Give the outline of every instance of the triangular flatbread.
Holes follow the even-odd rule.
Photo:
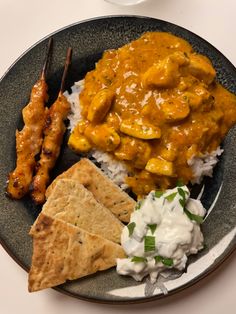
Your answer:
[[[127,193],[123,192],[120,188],[104,175],[104,173],[89,160],[84,158],[67,170],[57,177],[51,184],[48,188],[46,192],[47,199],[52,192],[55,185],[58,180],[64,178],[68,178],[76,180],[87,188],[93,195],[96,200],[102,204],[107,208],[120,220],[124,222],[129,222],[130,218],[130,215],[133,211],[136,203]]]
[[[74,280],[93,273],[110,268],[116,265],[116,258],[121,258],[125,257],[124,251],[120,245],[93,234],[60,220],[49,217],[41,213],[33,231],[31,234],[33,237],[33,250],[32,265],[29,274],[29,284],[28,288],[30,292],[36,291],[55,286],[63,283],[67,280]]]
[[[42,213],[53,218],[60,219],[79,227],[87,231],[101,236],[113,242],[120,243],[121,233],[124,226],[111,212],[101,204],[96,201],[91,192],[90,192],[82,185],[77,181],[69,179],[59,179],[56,183],[47,201],[42,208]],[[31,229],[30,234],[35,228],[35,223]]]

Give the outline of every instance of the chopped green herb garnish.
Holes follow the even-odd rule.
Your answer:
[[[143,257],[135,256],[131,259],[131,262],[147,262],[147,259]]]
[[[146,252],[155,251],[155,237],[153,236],[145,236],[144,239],[144,251]]]
[[[169,258],[163,258],[162,263],[167,266],[171,266],[169,267],[173,266],[173,259]]]
[[[163,191],[158,190],[156,191],[155,192],[155,196],[156,198],[160,198],[164,193]]]
[[[163,260],[162,256],[155,256],[154,258],[156,262],[162,262],[162,258]]]
[[[180,187],[177,188],[179,194],[182,198],[185,203],[185,191]]]
[[[149,224],[148,226],[150,229],[152,234],[154,234],[155,231],[157,227],[157,224]]]
[[[174,199],[177,194],[177,192],[173,192],[175,193],[170,194],[164,198],[170,202],[174,200]]]
[[[173,259],[171,258],[165,258],[159,255],[160,256],[155,256],[154,258],[156,262],[162,262],[165,266],[169,266],[169,267],[173,266]]]
[[[180,205],[184,208],[185,204],[185,201],[182,199],[179,200]]]
[[[190,220],[194,220],[195,221],[199,224],[203,223],[203,217],[198,215],[196,215],[192,213],[186,208],[184,208],[184,211],[189,218]]]
[[[181,205],[183,207],[185,214],[190,218],[188,219],[196,221],[199,225],[200,224],[203,222],[203,217],[194,214],[189,211],[188,210],[185,206],[186,201],[186,197],[185,194],[188,194],[187,191],[184,190],[180,187],[177,188],[179,195],[183,198],[179,199],[180,206]]]
[[[182,180],[183,179],[178,179],[176,183],[176,186],[179,187],[185,186],[184,185],[184,184]]]
[[[137,210],[141,208],[141,203],[142,205],[141,201],[138,201],[135,207],[135,210]]]
[[[129,231],[129,237],[132,236],[134,229],[136,225],[136,223],[134,222],[132,222],[128,224],[127,227]]]

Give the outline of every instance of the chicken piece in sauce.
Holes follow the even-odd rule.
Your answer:
[[[216,72],[208,58],[195,52],[189,43],[182,39],[168,33],[154,32],[148,32],[138,39],[116,50],[106,51],[94,70],[87,73],[84,82],[84,87],[80,95],[80,101],[82,112],[82,120],[72,133],[68,145],[77,152],[86,152],[93,148],[98,148],[113,155],[116,159],[121,160],[127,165],[130,175],[127,179],[128,184],[136,195],[141,196],[149,193],[152,189],[159,188],[163,189],[174,186],[179,178],[186,184],[193,179],[193,173],[187,161],[194,156],[199,156],[214,151],[218,147],[230,128],[236,123],[236,97],[216,82]]]

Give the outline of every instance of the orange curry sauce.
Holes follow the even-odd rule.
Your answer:
[[[80,102],[82,110],[82,119],[75,128],[69,140],[69,146],[77,152],[85,152],[95,147],[112,154],[116,159],[124,161],[128,168],[130,174],[126,181],[136,195],[141,196],[147,194],[150,190],[158,188],[164,189],[175,185],[178,178],[187,183],[194,177],[188,162],[193,156],[201,156],[205,153],[215,151],[226,134],[236,121],[236,97],[215,81],[216,74],[209,59],[194,52],[189,43],[182,39],[167,33],[151,32],[145,34],[140,38],[116,50],[110,50],[105,52],[93,71],[87,73],[84,83],[84,88],[80,95]]]

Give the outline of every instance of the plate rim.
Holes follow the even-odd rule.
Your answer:
[[[188,32],[197,37],[205,42],[218,52],[234,69],[236,72],[236,67],[221,51],[208,41],[199,35],[184,27],[174,23],[164,20],[148,16],[142,15],[122,14],[120,15],[109,15],[94,17],[86,19],[66,25],[44,36],[40,39],[30,46],[16,58],[4,72],[1,76],[0,79],[0,84],[5,77],[8,73],[21,58],[22,58],[30,51],[36,46],[45,40],[65,30],[78,25],[87,23],[99,20],[118,18],[133,18],[143,20],[141,19],[146,19],[156,21],[158,21],[162,23],[167,23],[170,25],[178,27],[178,28]]]
[[[231,248],[224,256],[220,255],[220,261],[216,262],[212,265],[206,270],[202,273],[190,281],[181,286],[174,289],[168,292],[168,294],[164,294],[156,295],[148,297],[140,297],[136,299],[116,301],[112,300],[98,298],[94,297],[92,298],[78,295],[72,292],[67,291],[63,289],[63,288],[59,286],[54,287],[50,288],[58,292],[76,299],[99,304],[111,304],[118,305],[137,304],[146,303],[154,301],[157,301],[161,299],[167,299],[168,297],[176,294],[192,287],[197,283],[202,280],[203,280],[211,274],[222,267],[222,264],[231,257],[236,250],[236,241],[234,241],[235,243]],[[29,269],[14,255],[4,241],[0,237],[0,243],[8,255],[24,270],[29,274]],[[236,236],[235,235],[234,240],[236,240]]]
[[[214,262],[211,266],[202,273],[198,275],[192,279],[188,282],[170,291],[169,290],[167,295],[163,294],[156,295],[147,297],[139,297],[129,300],[111,300],[93,297],[89,297],[81,296],[75,293],[64,290],[62,287],[59,286],[51,288],[59,292],[77,299],[83,300],[89,302],[104,304],[118,304],[122,305],[144,303],[157,300],[164,299],[169,296],[175,294],[191,287],[199,281],[203,279],[213,272],[217,269],[221,267],[225,260],[229,258],[236,250],[236,235],[232,240],[230,248],[226,248],[227,252],[222,253],[219,257],[219,260]],[[180,30],[182,30],[199,39],[215,50],[228,64],[236,74],[236,66],[220,51],[208,41],[197,34],[186,28],[174,23],[164,20],[148,16],[142,15],[124,14],[119,15],[108,15],[95,17],[82,20],[66,25],[46,35],[37,41],[18,56],[4,72],[0,78],[0,86],[4,79],[16,64],[29,52],[36,46],[54,35],[79,25],[94,22],[101,20],[111,20],[115,18],[120,19],[134,18],[134,19],[155,21],[162,23],[166,23],[171,26],[176,27]],[[29,268],[19,259],[15,255],[8,246],[6,241],[2,239],[0,234],[0,243],[9,256],[22,268],[27,272],[29,272]]]

